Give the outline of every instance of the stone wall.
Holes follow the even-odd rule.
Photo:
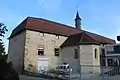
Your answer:
[[[78,64],[81,64],[81,68],[83,73],[90,72],[88,73],[93,72],[99,72],[100,70],[100,69],[99,65],[100,67],[99,63],[100,65],[99,57],[99,45],[80,45],[79,47],[77,46],[71,46],[62,48],[61,54],[63,54],[61,56],[62,60],[61,58],[62,62],[64,62],[69,63],[72,67],[75,73],[79,71],[80,69],[80,65]],[[75,49],[81,50],[77,53],[81,53],[79,54],[80,56],[80,58],[75,59]],[[97,56],[98,56],[96,60],[94,54],[94,49],[98,48],[96,49],[98,49],[98,53]]]
[[[56,47],[60,47],[61,44],[65,41],[67,37],[61,36],[50,34],[39,32],[27,30],[26,33],[26,37],[25,50],[24,65],[25,65],[24,69],[29,71],[33,71],[33,72],[37,70],[38,62],[37,64],[38,58],[48,58],[49,60],[49,66],[52,67],[56,67],[59,62],[60,64],[60,56],[58,57],[59,56],[55,56],[54,52],[54,48]],[[44,56],[38,56],[38,47],[39,45],[43,45],[44,47]]]
[[[8,55],[8,59],[7,59],[9,63],[11,61],[13,63],[13,67],[17,70],[15,71],[19,71],[17,72],[20,73],[22,72],[23,64],[24,48],[26,47],[24,47],[25,45],[25,31],[21,33],[10,39],[9,42]]]

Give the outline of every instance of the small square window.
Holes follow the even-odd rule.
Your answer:
[[[55,56],[59,56],[59,48],[55,48],[54,50],[55,54]]]
[[[44,32],[43,35],[44,37]]]
[[[40,36],[44,36],[44,33],[40,32],[39,33]]]
[[[59,39],[59,35],[56,35],[56,38]]]
[[[38,55],[44,55],[44,48],[38,48]]]

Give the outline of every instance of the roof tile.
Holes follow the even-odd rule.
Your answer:
[[[55,22],[40,18],[28,17],[24,20],[24,21],[17,26],[12,32],[11,37],[10,35],[9,39],[13,37],[17,34],[20,34],[18,33],[26,29],[28,29],[38,31],[47,33],[60,35],[65,36],[69,37],[67,36],[69,36],[83,32],[83,31],[86,32],[87,36],[88,35],[96,41],[102,43],[107,43],[114,44],[115,42],[115,40],[110,39],[96,34],[86,31],[74,28],[71,26],[66,25],[59,23]]]

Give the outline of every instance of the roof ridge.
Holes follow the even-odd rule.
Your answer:
[[[56,25],[61,25],[65,27],[70,28],[81,31],[80,29],[75,28],[72,26],[68,25],[58,22],[57,22],[50,20],[41,18],[33,17],[28,16],[27,18],[30,18],[38,20],[43,20],[48,22],[58,24]]]
[[[16,25],[18,26],[13,29],[11,35],[7,38],[9,39],[13,37],[14,35],[19,33],[19,31],[23,30],[24,27],[25,29],[27,24],[28,18],[26,18],[21,22],[19,23],[21,24]],[[17,29],[17,33],[15,32]],[[23,25],[24,25],[24,26],[23,27]]]
[[[11,35],[14,36],[19,32],[24,29],[29,29],[37,31],[41,31],[42,33],[42,31],[48,33],[55,34],[59,34],[63,36],[68,36],[66,37],[71,36],[76,34],[80,34],[84,36],[82,33],[84,33],[86,36],[86,34],[92,39],[96,41],[102,42],[105,43],[115,43],[115,40],[102,36],[94,33],[79,29],[77,29],[71,26],[67,25],[57,22],[56,22],[49,20],[41,18],[31,17],[28,16],[25,20],[20,23],[13,31]],[[51,27],[48,27],[49,26]],[[57,28],[58,27],[60,28]],[[104,40],[101,40],[102,39]]]
[[[83,39],[85,32],[83,30],[82,35],[80,41],[80,43]]]
[[[85,32],[93,34],[107,39],[114,40],[105,36],[103,36],[99,34],[94,33],[84,30]]]

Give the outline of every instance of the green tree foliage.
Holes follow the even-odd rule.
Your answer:
[[[0,23],[0,57],[5,54],[5,50],[4,45],[2,39],[7,31],[9,31],[5,28],[7,27],[2,23]]]
[[[0,42],[0,57],[1,57],[5,54],[5,50],[3,42]]]
[[[5,36],[3,35],[7,32],[5,31],[8,31],[6,27],[3,23],[0,23],[0,36],[3,37]]]
[[[5,50],[3,41],[2,40],[2,39],[7,31],[9,31],[5,28],[7,27],[2,23],[0,23],[0,80],[19,80],[19,78],[17,73],[13,67],[12,68],[12,63],[11,62],[7,63],[6,58],[7,60],[7,54],[5,54]]]

